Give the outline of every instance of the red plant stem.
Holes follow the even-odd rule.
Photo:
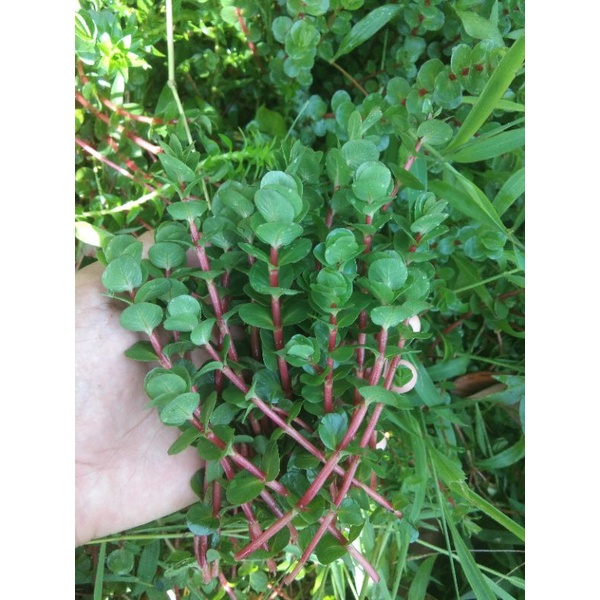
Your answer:
[[[153,333],[149,336],[149,340],[151,344],[159,359],[159,361],[162,367],[169,369],[173,367],[173,365],[169,357],[164,354],[162,349],[162,345],[156,333],[152,332]]]
[[[378,349],[379,353],[371,370],[369,384],[371,386],[377,385],[381,376],[385,362],[385,352],[388,336],[388,332],[386,329],[382,328],[379,335],[379,344]]]
[[[415,148],[415,154],[408,157],[403,169],[408,172],[412,167],[417,157],[419,151],[422,145],[422,139],[418,139],[416,143]],[[401,186],[401,182],[397,180],[391,193],[390,194],[391,198],[395,198]],[[393,201],[390,201],[382,207],[381,211],[387,211],[391,205]]]
[[[313,444],[293,428],[262,400],[254,395],[250,400],[254,404],[267,416],[281,428],[288,435],[295,441],[319,460],[324,463],[328,462],[325,455]],[[370,497],[387,510],[395,514],[398,518],[402,518],[402,514],[393,507],[385,498],[365,484],[353,478],[352,485],[361,489],[367,493]],[[249,391],[248,387],[241,378],[225,364],[222,369],[225,376],[239,389],[245,393]],[[210,344],[206,344],[204,347],[215,360],[218,360],[218,354]],[[334,468],[335,473],[342,476],[345,475],[344,469],[337,464]]]
[[[142,170],[136,163],[129,159],[121,156],[122,159],[129,169],[136,173],[140,173],[142,177],[148,180],[152,180],[152,176],[148,173]],[[106,136],[106,141],[108,145],[112,148],[114,152],[118,154],[118,145],[114,139],[110,136]]]
[[[210,567],[207,560],[206,555],[208,548],[208,541],[207,536],[199,536],[195,535],[193,543],[195,557],[203,576],[204,583],[209,583],[211,579]]]
[[[241,9],[236,7],[235,11],[242,31],[246,37],[247,44],[253,55],[260,69],[264,74],[265,70],[259,55],[258,54],[257,49],[254,43],[248,39],[249,32],[244,18]]]
[[[278,519],[257,538],[240,551],[234,555],[236,561],[242,560],[247,557],[262,546],[266,542],[293,520],[297,513],[295,509],[293,509]]]
[[[238,362],[238,356],[232,336],[228,326],[226,322],[223,318],[223,306],[215,283],[211,280],[207,280],[206,282],[211,302],[217,321],[217,325],[222,336],[230,335],[230,342],[228,354],[231,360]],[[202,271],[206,272],[210,271],[210,263],[204,247],[200,242],[200,234],[194,221],[190,219],[189,222],[191,236]]]
[[[245,502],[241,507],[241,508],[248,522],[249,531],[251,539],[254,540],[262,534],[262,530],[258,522],[255,517],[250,504]],[[236,475],[227,458],[223,458],[220,463],[228,480],[232,480]],[[276,566],[273,560],[270,558],[267,562],[270,570],[274,573],[276,570]],[[262,547],[263,549],[268,551],[268,546],[265,542]]]
[[[125,169],[114,163],[108,159],[96,150],[86,142],[76,137],[75,142],[87,152],[95,158],[99,160],[108,166],[112,168],[122,175],[130,179],[134,179],[133,175]]]
[[[231,585],[227,580],[222,572],[223,571],[219,571],[218,577],[221,584],[221,588],[225,591],[232,600],[237,600],[237,596],[235,594]]]
[[[284,348],[284,340],[281,313],[281,299],[273,295],[271,297],[271,311],[273,322],[275,329],[273,333],[276,352]],[[287,398],[293,398],[293,392],[287,363],[283,357],[278,355],[277,360],[282,388]],[[278,249],[272,246],[270,250],[270,259],[269,274],[270,286],[274,288],[279,287]]]
[[[341,458],[342,452],[350,443],[354,439],[363,420],[367,412],[368,406],[364,401],[354,412],[346,434],[336,449],[326,462],[303,496],[299,500],[296,505],[300,509],[304,509],[312,500],[321,489]]]
[[[329,334],[328,349],[329,355],[327,358],[327,366],[329,370],[324,383],[324,413],[330,413],[333,409],[333,379],[334,361],[331,355],[331,353],[335,350],[337,337],[337,318],[336,314],[330,314],[330,324],[331,326]]]
[[[269,490],[263,490],[260,495],[263,500],[267,506],[276,517],[281,518],[284,514],[277,504],[274,499],[268,491]],[[293,542],[293,543],[297,544],[298,537],[298,533],[296,529],[293,524],[289,523],[288,528],[290,532],[290,536]]]
[[[121,125],[117,125],[116,130],[119,134],[123,133],[130,139],[139,146],[150,153],[152,156],[163,152],[162,147],[153,145],[134,133],[125,130],[125,128]],[[78,102],[92,113],[98,118],[110,126],[110,117],[98,110],[77,91],[75,95]]]

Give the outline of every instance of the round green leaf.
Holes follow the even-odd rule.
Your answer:
[[[170,270],[185,263],[186,257],[185,250],[178,244],[174,242],[158,242],[149,249],[148,256],[151,262],[156,266],[162,269],[166,269]]]
[[[142,332],[151,335],[153,331],[161,322],[163,318],[163,311],[159,306],[145,302],[131,305],[125,308],[120,317],[120,323],[125,329],[136,332]]]
[[[141,285],[143,278],[141,266],[141,262],[133,257],[128,255],[122,255],[110,262],[105,269],[102,275],[102,282],[105,287],[112,292],[128,292],[133,290]]]
[[[168,394],[174,397],[187,391],[188,385],[185,379],[175,373],[160,371],[151,371],[147,377],[144,383],[145,390],[148,396],[152,399]]]
[[[375,260],[369,265],[368,272],[368,279],[376,283],[383,284],[391,290],[397,290],[405,283],[408,275],[406,265],[404,261],[400,256],[396,254]]]
[[[206,345],[211,340],[214,327],[217,319],[208,319],[198,324],[192,331],[190,337],[191,341],[198,346]]]
[[[271,222],[292,223],[295,215],[295,210],[291,203],[278,191],[271,189],[261,189],[256,192],[255,197],[256,207],[267,222]]]
[[[174,298],[168,303],[167,310],[169,315],[173,316],[185,314],[200,315],[200,304],[192,295],[182,295]]]
[[[131,572],[134,566],[134,554],[129,550],[123,548],[112,551],[107,558],[107,566],[111,572],[117,575],[125,575]]]
[[[335,450],[344,437],[348,428],[348,417],[346,413],[329,413],[322,418],[318,427],[318,433],[321,440],[326,447],[331,450]]]
[[[200,201],[179,201],[181,202],[176,202],[167,206],[167,211],[172,218],[176,220],[191,220],[202,215],[208,208],[206,202]]]
[[[417,130],[417,135],[421,138],[423,142],[434,146],[440,146],[446,144],[452,137],[453,131],[450,125],[442,121],[433,119],[422,122]]]
[[[371,161],[377,161],[379,157],[379,151],[374,143],[368,140],[354,140],[346,142],[342,147],[341,152],[343,157],[347,164],[352,170],[356,170],[363,163]]]
[[[391,191],[392,185],[392,178],[390,170],[382,163],[378,161],[369,161],[360,165],[356,172],[355,181],[352,187],[354,194],[360,199],[369,203],[382,198],[388,196]]]
[[[256,229],[256,234],[259,239],[265,243],[276,248],[288,245],[303,233],[303,228],[298,224],[289,222],[272,222],[259,225]]]

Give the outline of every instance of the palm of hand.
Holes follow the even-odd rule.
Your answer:
[[[142,524],[183,508],[196,500],[188,482],[201,463],[194,449],[170,457],[166,451],[177,437],[177,430],[162,425],[155,410],[149,410],[142,383],[147,370],[147,365],[125,358],[123,352],[138,339],[136,335],[123,329],[119,323],[120,307],[104,295],[101,279],[102,267],[96,263],[78,271],[76,278],[76,499],[76,543],[81,544],[94,538]]]

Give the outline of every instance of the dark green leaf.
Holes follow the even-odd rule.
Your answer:
[[[218,519],[212,516],[212,511],[211,507],[200,502],[191,506],[186,515],[186,519],[187,525],[191,532],[199,536],[206,536],[217,532],[219,525]]]
[[[244,471],[237,473],[233,479],[229,483],[226,494],[228,501],[235,505],[243,504],[249,502],[258,496],[263,490],[265,485],[264,482],[258,479],[249,473]]]
[[[158,242],[149,249],[148,256],[151,262],[156,266],[162,269],[166,269],[170,270],[184,264],[186,259],[186,254],[184,249],[178,244],[174,242]]]
[[[198,406],[200,401],[199,394],[195,392],[188,392],[179,395],[172,400],[160,411],[160,420],[167,425],[182,425],[192,418],[194,412]]]
[[[239,318],[245,323],[249,325],[270,330],[274,330],[274,327],[271,313],[269,309],[261,305],[254,303],[249,303],[239,306]]]
[[[124,548],[113,550],[107,557],[107,566],[112,572],[118,575],[124,575],[129,573],[133,570],[134,564],[134,555],[131,551]]]
[[[190,446],[194,441],[200,437],[201,433],[197,429],[190,427],[183,432],[173,443],[169,448],[167,452],[169,455],[173,455],[177,454],[181,452]]]
[[[346,413],[329,413],[320,420],[318,428],[318,433],[321,440],[325,446],[331,450],[335,450],[343,438],[348,428],[348,417]]]

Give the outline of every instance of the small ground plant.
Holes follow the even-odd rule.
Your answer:
[[[165,599],[169,590],[179,598],[523,598],[523,463],[524,449],[523,330],[524,255],[523,2],[507,0],[405,1],[387,5],[361,0],[216,1],[150,3],[100,0],[82,3],[77,13],[77,265],[100,259],[106,293],[122,302],[121,325],[144,338],[127,351],[127,358],[150,364],[144,385],[151,409],[180,433],[169,454],[195,447],[204,464],[191,483],[199,499],[185,512],[77,550],[77,597],[100,597]],[[145,249],[138,236],[152,228],[154,244]]]

